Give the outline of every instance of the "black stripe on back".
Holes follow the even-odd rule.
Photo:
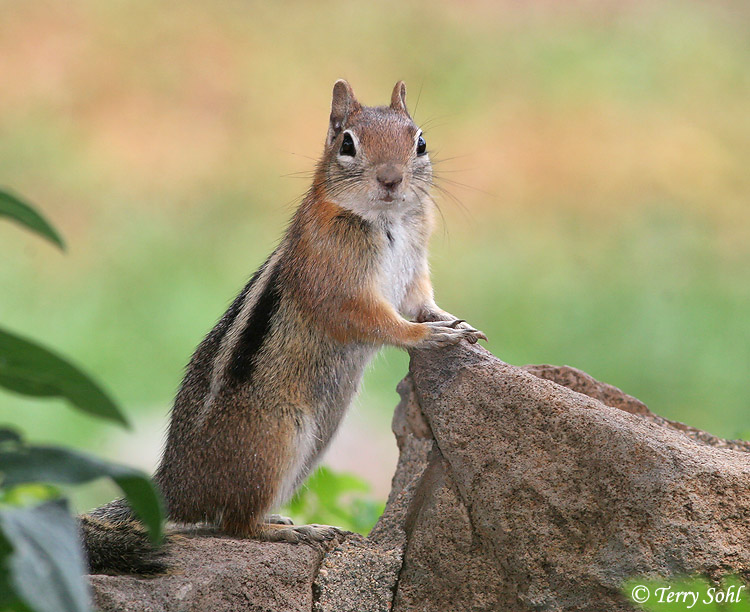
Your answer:
[[[240,293],[233,301],[224,314],[195,350],[187,367],[182,386],[209,385],[213,366],[218,354],[222,340],[238,315],[244,302],[252,287],[266,266],[266,261],[246,284]]]
[[[268,264],[266,260],[252,276],[243,288],[239,295],[233,301],[225,313],[210,334],[213,340],[218,342],[224,337],[241,310],[243,304],[250,291]]]
[[[280,290],[278,286],[278,269],[274,269],[269,275],[266,285],[255,304],[231,356],[227,371],[229,379],[236,383],[246,383],[251,381],[257,354],[270,331],[272,318],[279,308],[280,298]]]

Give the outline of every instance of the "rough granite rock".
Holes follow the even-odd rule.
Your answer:
[[[715,578],[731,572],[750,578],[750,443],[725,440],[652,414],[640,401],[575,369],[551,366],[510,367],[479,346],[461,346],[413,353],[408,377],[398,386],[401,397],[392,425],[401,452],[386,510],[368,538],[353,535],[324,549],[210,537],[182,537],[170,547],[175,572],[151,579],[120,576],[91,576],[96,605],[100,610],[182,611],[193,610],[357,612],[454,610],[563,611],[633,610],[619,592],[621,581],[636,575],[666,576],[697,572]]]
[[[294,547],[282,544],[197,535],[193,536],[179,536],[171,545],[171,554],[174,564],[169,574],[152,578],[96,575],[90,577],[96,609],[102,611],[155,612],[159,611],[232,612],[240,611],[257,612],[310,612],[313,604],[313,583],[325,551],[306,546]]]
[[[522,368],[541,378],[550,380],[596,399],[609,406],[642,416],[657,424],[679,430],[695,440],[715,447],[746,451],[750,451],[750,441],[740,440],[726,440],[682,423],[669,420],[654,414],[639,400],[624,393],[619,389],[609,384],[600,382],[581,370],[568,366],[536,365],[527,365]]]

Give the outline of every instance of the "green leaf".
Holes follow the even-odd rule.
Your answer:
[[[315,492],[323,505],[335,505],[338,501],[339,496],[345,493],[352,492],[367,492],[370,486],[364,481],[356,476],[346,473],[337,473],[329,468],[322,466],[311,476],[307,482],[307,487]]]
[[[319,467],[287,504],[286,511],[298,520],[315,523],[332,524],[364,534],[370,531],[383,511],[385,504],[369,499],[362,495],[370,490],[367,482],[352,474],[335,472],[328,467]]]
[[[10,581],[8,566],[10,556],[13,550],[12,547],[2,533],[2,529],[0,529],[0,610],[4,611],[10,608],[12,604],[18,605],[20,603],[14,593]]]
[[[0,190],[0,216],[8,217],[29,229],[45,237],[64,250],[65,248],[64,242],[54,228],[32,206],[5,190]]]
[[[350,508],[350,523],[354,526],[351,530],[359,533],[366,534],[370,532],[375,525],[385,509],[385,502],[365,499],[353,499]]]
[[[61,397],[66,399],[79,409],[90,414],[115,421],[127,426],[127,421],[116,405],[98,384],[77,368],[40,345],[0,329],[0,386],[22,394],[40,397]]]
[[[21,443],[21,437],[19,433],[15,430],[7,427],[2,427],[0,430],[0,444],[5,443]]]
[[[63,499],[30,508],[0,510],[0,530],[8,546],[0,547],[0,553],[5,557],[7,573],[4,577],[16,596],[36,612],[90,612],[88,585],[85,579],[86,563],[81,549],[76,521],[70,515],[67,504]]]
[[[7,505],[21,507],[35,506],[46,501],[59,498],[62,496],[59,488],[49,484],[43,483],[28,483],[8,488],[0,487],[0,505]]]
[[[82,484],[101,477],[111,478],[122,490],[131,508],[148,529],[151,540],[158,544],[162,536],[163,509],[161,499],[149,477],[139,470],[103,460],[94,456],[59,447],[41,446],[23,446],[0,451],[0,471],[3,487],[9,487],[24,483],[35,482],[44,482],[64,484]]]

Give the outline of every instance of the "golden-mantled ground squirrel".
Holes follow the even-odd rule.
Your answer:
[[[165,449],[155,480],[165,499],[170,520],[180,523],[206,523],[229,535],[293,542],[322,540],[334,536],[335,527],[268,521],[269,512],[287,500],[311,471],[330,442],[360,384],[365,366],[383,344],[422,350],[486,338],[484,334],[439,308],[434,301],[427,260],[427,244],[433,225],[432,168],[424,136],[410,116],[405,103],[405,83],[396,83],[389,107],[362,107],[346,80],[334,84],[330,120],[324,152],[316,168],[313,183],[277,248],[259,269],[192,356],[173,408]],[[113,542],[113,526],[126,541],[134,522],[128,506],[119,499],[81,518],[85,542],[93,570],[147,571],[160,567],[145,560],[145,550],[133,542]]]

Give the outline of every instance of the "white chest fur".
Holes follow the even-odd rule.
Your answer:
[[[391,219],[381,227],[386,238],[380,261],[379,287],[383,295],[397,310],[401,310],[409,288],[414,281],[423,264],[425,253],[425,247],[420,228],[416,226],[416,219],[403,218]]]

